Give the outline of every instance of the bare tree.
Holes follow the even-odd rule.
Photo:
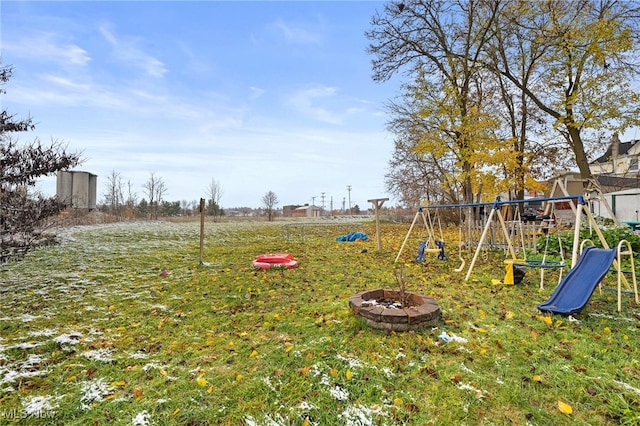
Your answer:
[[[277,195],[272,191],[267,191],[262,198],[263,206],[267,215],[268,221],[272,221],[275,214],[275,208],[279,201]]]
[[[150,215],[152,219],[158,219],[159,206],[162,201],[163,197],[167,190],[166,186],[162,178],[155,175],[155,172],[151,172],[150,176],[143,186],[145,193],[149,200],[149,209]]]
[[[215,222],[219,217],[223,215],[223,211],[220,205],[220,201],[222,197],[223,193],[222,187],[218,181],[212,178],[210,183],[205,190],[208,197],[207,214],[213,216]]]
[[[134,189],[134,185],[129,179],[126,184],[126,190],[127,194],[124,202],[126,210],[126,216],[131,219],[135,214],[134,212],[138,203],[138,196]]]
[[[105,203],[109,208],[109,213],[118,216],[120,216],[122,212],[123,200],[123,190],[121,177],[119,173],[113,170],[109,176],[107,176],[106,181]]]

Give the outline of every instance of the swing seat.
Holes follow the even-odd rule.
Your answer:
[[[441,251],[441,249],[437,248],[427,248],[423,251],[426,253],[440,253]]]
[[[515,265],[536,268],[548,269],[563,268],[567,265],[564,261],[549,260],[535,259],[529,259],[522,262],[514,262]]]

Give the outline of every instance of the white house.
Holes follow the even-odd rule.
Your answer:
[[[606,175],[619,177],[638,178],[639,172],[640,140],[636,140],[625,142],[620,142],[618,135],[614,134],[607,150],[602,156],[595,160],[590,164],[590,168],[593,175]]]

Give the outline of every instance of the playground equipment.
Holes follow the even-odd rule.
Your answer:
[[[497,218],[505,240],[507,242],[505,250],[511,255],[511,265],[540,268],[543,274],[544,269],[565,267],[564,260],[560,262],[547,260],[546,257],[546,247],[542,260],[530,260],[518,258],[515,251],[512,241],[511,234],[507,228],[503,214],[501,210],[502,206],[514,205],[526,203],[553,203],[564,202],[577,203],[576,214],[574,224],[574,243],[572,251],[572,266],[577,262],[579,241],[578,240],[582,213],[588,216],[590,221],[595,225],[595,221],[588,210],[583,207],[586,204],[583,196],[566,196],[562,197],[540,198],[521,200],[502,201],[498,198],[492,205],[492,209],[488,217],[481,237],[466,275],[465,280],[469,279],[488,233],[492,226],[494,217]],[[599,238],[604,241],[604,238],[600,232]],[[541,280],[541,289],[543,286],[543,277]],[[548,239],[545,245],[548,246]],[[546,230],[550,233],[550,228]]]
[[[422,220],[423,229],[426,233],[426,238],[419,242],[419,248],[415,260],[420,261],[426,260],[425,253],[432,253],[437,254],[438,259],[443,260],[448,260],[448,256],[446,255],[444,250],[445,244],[440,217],[437,209],[434,210],[428,206],[421,206],[416,213],[409,229],[394,261],[398,261],[405,246],[420,216]],[[437,225],[439,232],[439,238],[436,238],[435,226]],[[440,208],[445,206],[436,206]]]
[[[428,242],[424,241],[420,241],[419,244],[418,254],[416,255],[415,260],[419,262],[422,262],[426,260],[424,252],[428,250],[427,248]],[[435,243],[437,247],[438,253],[437,258],[440,260],[448,260],[448,257],[445,252],[445,245],[444,241],[440,240],[436,240]],[[432,248],[429,252],[435,252]]]
[[[559,229],[559,220],[555,214],[555,208],[556,202],[548,202],[545,207],[544,211],[539,215],[535,213],[534,221],[540,221],[539,225],[534,222],[534,226],[524,225],[518,209],[516,215],[516,220],[510,223],[511,228],[515,227],[521,243],[521,253],[525,255],[523,259],[505,259],[506,269],[504,283],[513,285],[517,283],[523,278],[527,268],[535,268],[540,270],[540,289],[544,289],[545,270],[550,269],[559,269],[558,280],[558,285],[562,278],[564,269],[566,266],[564,255],[564,250],[560,236]],[[535,245],[541,232],[545,235],[542,259],[526,257],[527,249],[525,245],[525,231],[529,231],[532,237],[527,240]],[[560,261],[548,258],[549,242],[552,234],[556,233],[559,249]]]
[[[594,246],[589,246],[585,248],[574,266],[556,288],[547,301],[537,306],[540,311],[568,315],[579,313],[584,307],[613,264],[617,272],[617,310],[621,312],[621,305],[622,285],[624,276],[621,267],[621,257],[626,254],[630,259],[633,290],[636,304],[640,303],[638,296],[634,262],[630,243],[625,240],[621,240],[616,248],[599,249]]]
[[[252,263],[253,268],[264,270],[274,268],[279,268],[290,269],[298,267],[298,263],[291,254],[287,253],[271,253],[265,254],[257,255]]]

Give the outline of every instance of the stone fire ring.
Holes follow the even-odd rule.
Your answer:
[[[350,298],[349,303],[350,308],[355,315],[360,317],[372,328],[397,331],[414,330],[436,326],[440,318],[440,309],[437,303],[433,298],[414,293],[407,292],[409,306],[405,308],[386,307],[374,302],[381,299],[394,300],[399,300],[399,291],[385,289],[376,289],[358,293]]]

